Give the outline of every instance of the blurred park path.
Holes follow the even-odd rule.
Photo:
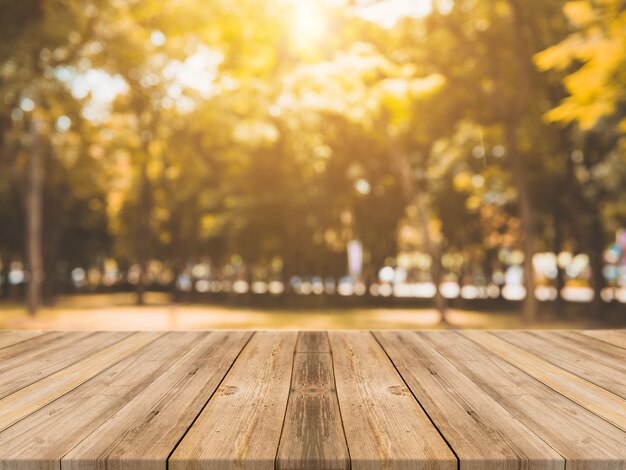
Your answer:
[[[206,329],[290,329],[314,330],[329,329],[441,329],[438,313],[434,309],[386,308],[374,308],[311,310],[248,309],[206,305],[176,305],[165,302],[165,297],[152,293],[147,299],[149,304],[145,306],[132,306],[132,295],[118,294],[114,296],[106,295],[79,296],[62,298],[56,307],[43,309],[35,318],[29,317],[22,306],[0,304],[0,329],[109,330],[183,330]],[[515,313],[450,310],[448,315],[451,328],[474,329],[509,329],[532,328],[566,329],[585,328],[599,328],[604,326],[592,320],[560,321],[553,320],[529,325],[522,323]]]

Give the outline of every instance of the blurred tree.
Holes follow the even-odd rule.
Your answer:
[[[0,206],[2,278],[6,279],[12,262],[29,261],[29,301],[33,311],[39,303],[43,275],[47,299],[56,291],[55,282],[76,267],[100,267],[112,256],[135,283],[139,301],[160,270],[176,294],[177,280],[189,274],[195,264],[207,262],[217,277],[288,280],[293,276],[343,276],[346,271],[346,243],[356,239],[364,244],[366,283],[398,253],[398,222],[405,219],[421,232],[413,249],[429,253],[429,276],[437,287],[450,276],[469,282],[489,282],[493,269],[502,269],[502,253],[523,248],[526,290],[524,317],[531,322],[537,312],[532,264],[535,251],[568,249],[589,253],[597,305],[604,282],[602,257],[610,231],[624,224],[623,170],[623,9],[616,0],[568,2],[563,16],[561,0],[434,1],[429,16],[400,18],[393,28],[365,19],[358,13],[368,6],[359,2],[268,0],[163,2],[118,0],[81,3],[28,0],[19,4],[0,3]],[[446,300],[438,289],[435,302],[445,321]],[[532,60],[551,72],[539,74]],[[556,287],[566,285],[561,269]]]
[[[623,165],[623,159],[619,155],[619,142],[626,128],[626,51],[626,12],[622,1],[593,2],[581,0],[567,2],[563,9],[573,32],[556,44],[536,54],[535,61],[541,70],[554,70],[562,80],[566,96],[561,92],[558,100],[552,100],[553,108],[545,114],[546,120],[566,124],[575,123],[581,130],[571,127],[562,132],[570,136],[570,152],[565,158],[567,165],[567,177],[566,188],[571,195],[573,206],[570,219],[581,249],[590,254],[595,311],[601,311],[605,305],[600,296],[606,282],[603,272],[605,247],[608,241],[606,219],[601,212],[606,201],[619,199],[618,193],[608,195],[618,181],[624,181],[618,169]],[[611,227],[614,231],[619,224],[613,223]]]
[[[535,133],[539,105],[545,100],[546,92],[532,62],[533,55],[561,34],[560,1],[527,3],[522,4],[514,1],[484,2],[457,1],[449,12],[436,12],[426,19],[427,32],[434,46],[428,49],[428,61],[444,75],[452,87],[463,89],[457,102],[466,117],[483,126],[498,126],[505,154],[510,166],[510,172],[517,195],[516,200],[518,207],[523,238],[525,283],[527,294],[524,301],[523,314],[526,321],[533,321],[537,313],[532,259],[537,247],[537,223],[532,194],[532,183],[529,171],[533,157],[537,158],[536,148],[541,139],[541,132]],[[480,146],[476,152],[486,152]]]
[[[97,10],[96,4],[91,4],[92,14],[78,5],[69,5],[62,1],[45,2],[31,0],[15,5],[2,5],[0,60],[2,67],[0,75],[0,88],[4,96],[2,144],[12,141],[10,159],[28,154],[27,163],[20,169],[20,160],[15,160],[13,176],[24,176],[22,200],[25,208],[26,239],[25,243],[28,274],[27,303],[29,311],[33,314],[38,310],[42,299],[42,288],[45,278],[43,247],[44,234],[43,219],[44,170],[46,163],[43,156],[50,155],[50,138],[54,133],[55,123],[63,109],[59,104],[64,100],[72,101],[56,71],[79,58],[86,37],[91,33],[92,20]]]
[[[624,120],[624,105],[626,98],[626,31],[626,13],[622,0],[610,0],[599,2],[579,0],[566,2],[564,11],[574,31],[560,42],[544,50],[536,55],[536,62],[541,69],[553,69],[569,72],[563,81],[568,94],[559,105],[547,113],[547,118],[553,121],[568,122],[577,121],[583,130],[591,129],[598,124],[601,119],[608,118],[614,121],[622,132],[626,131],[626,120]]]

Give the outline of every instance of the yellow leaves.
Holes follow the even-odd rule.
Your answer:
[[[620,9],[618,0],[606,0],[595,3],[581,0],[568,2],[564,8],[566,16],[579,30],[557,44],[536,55],[534,59],[538,67],[543,70],[553,69],[562,71],[578,63],[583,64],[564,78],[563,82],[570,95],[558,106],[546,113],[545,118],[550,121],[567,122],[577,121],[583,130],[592,128],[600,119],[615,113],[616,103],[626,95],[626,88],[620,77],[626,65],[626,13]]]
[[[576,71],[565,77],[564,84],[570,95],[557,107],[545,114],[548,120],[565,122],[578,121],[583,129],[590,129],[601,117],[613,114],[622,86],[613,82],[614,71],[619,67],[624,58],[617,44],[605,38],[595,38],[591,41],[576,41],[580,46],[568,56],[569,50],[562,54],[562,64],[553,60],[552,65],[555,69],[566,63],[572,56],[579,60],[586,60],[585,64]],[[557,45],[547,51],[553,53],[556,58],[562,45]],[[565,41],[561,44],[566,48],[571,47],[571,42]],[[549,61],[539,65],[550,65]]]
[[[580,28],[587,26],[596,20],[596,14],[590,2],[585,0],[579,0],[577,1],[571,1],[566,3],[564,7],[564,12],[568,19],[576,26]]]
[[[578,35],[573,35],[560,43],[545,50],[539,53],[534,56],[534,61],[540,70],[544,70],[554,69],[560,71],[564,70],[569,67],[576,54],[577,48],[582,44],[582,38]]]
[[[566,123],[574,121],[577,121],[583,130],[590,130],[602,117],[610,114],[614,111],[615,107],[612,102],[605,102],[599,101],[591,103],[583,107],[579,106],[574,100],[567,98],[558,106],[546,113],[545,117],[548,121],[555,122],[562,122]]]

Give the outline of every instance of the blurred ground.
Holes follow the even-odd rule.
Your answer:
[[[61,298],[55,307],[43,309],[35,318],[29,317],[22,306],[0,303],[0,329],[111,330],[182,330],[205,329],[428,329],[441,328],[438,313],[431,309],[392,309],[370,308],[334,310],[281,310],[237,308],[205,305],[175,305],[168,303],[165,296],[154,293],[148,295],[146,306],[133,306],[133,294],[97,295],[87,295]],[[602,328],[608,326],[592,318],[571,320],[545,320],[533,325],[523,324],[515,313],[450,310],[448,317],[452,328],[477,329],[508,329],[531,328],[556,329]]]

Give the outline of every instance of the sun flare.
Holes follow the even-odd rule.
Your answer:
[[[328,31],[328,19],[321,3],[313,0],[299,0],[293,4],[294,6],[294,17],[292,25],[292,39],[295,45],[299,48],[306,48],[320,41]]]

